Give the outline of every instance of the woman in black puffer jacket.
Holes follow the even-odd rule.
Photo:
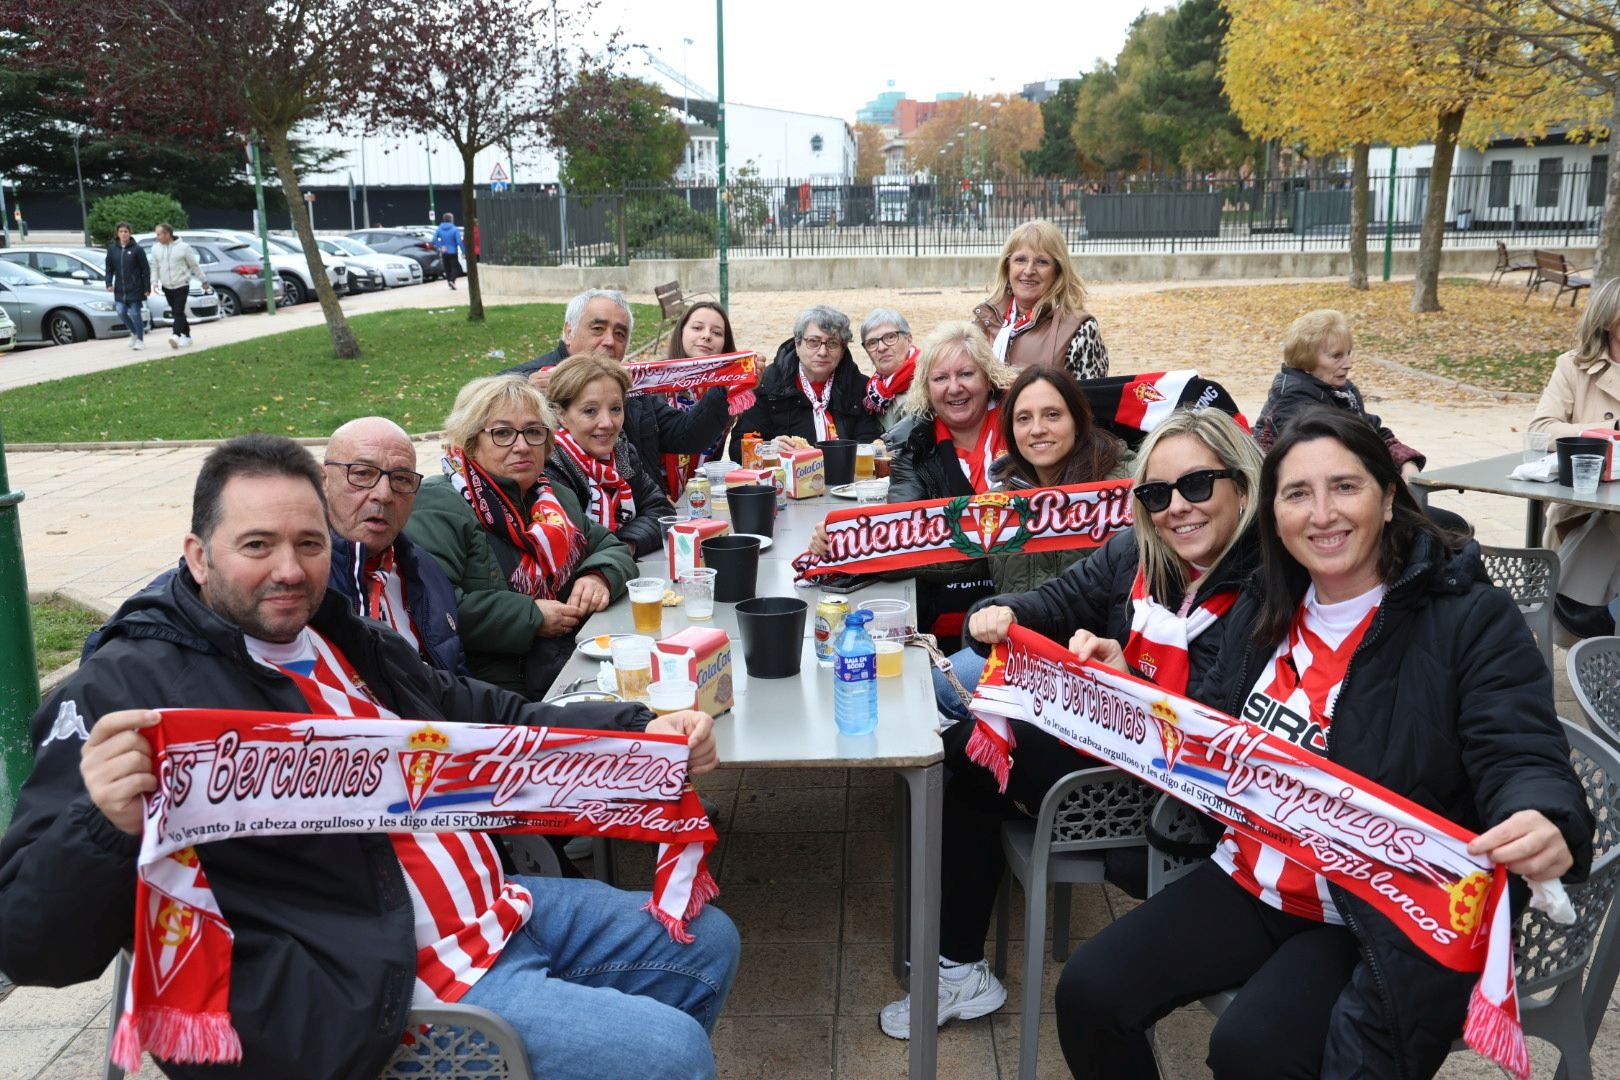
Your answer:
[[[1302,414],[1281,436],[1264,464],[1260,490],[1262,570],[1227,618],[1220,657],[1193,696],[1265,727],[1480,835],[1472,848],[1532,881],[1586,873],[1594,824],[1553,709],[1550,675],[1510,597],[1485,579],[1476,543],[1439,530],[1417,509],[1376,431],[1355,415],[1323,409]],[[1242,987],[1212,1034],[1208,1060],[1215,1076],[1422,1077],[1435,1073],[1460,1031],[1477,975],[1441,968],[1378,909],[1252,840],[1228,831],[1212,859],[1085,943],[1065,966],[1057,993],[1058,1027],[1066,1059],[1076,1077],[1134,1078],[1158,1075],[1145,1031],[1177,1006],[1218,991]]]

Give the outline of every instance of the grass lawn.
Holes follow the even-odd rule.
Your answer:
[[[1354,291],[1341,281],[1305,284],[1176,290],[1158,294],[1170,307],[1156,315],[1196,320],[1199,327],[1226,326],[1235,341],[1258,337],[1265,359],[1280,358],[1280,343],[1290,322],[1313,308],[1337,308],[1345,313],[1354,335],[1355,352],[1359,358],[1377,357],[1484,388],[1538,394],[1545,386],[1557,356],[1574,346],[1575,325],[1582,309],[1554,308],[1539,296],[1522,304],[1523,285],[1492,285],[1470,278],[1443,278],[1440,287],[1441,312],[1420,314],[1409,311],[1411,282],[1374,283],[1368,291]],[[1375,384],[1371,373],[1351,377]]]
[[[561,328],[564,304],[487,306],[485,323],[468,323],[464,308],[396,310],[355,316],[349,320],[364,354],[359,362],[335,361],[324,324],[112,370],[16,389],[0,395],[6,437],[13,443],[209,439],[256,431],[319,438],[350,418],[374,413],[389,416],[411,432],[438,430],[462,384],[555,348]],[[649,339],[659,319],[656,306],[634,305],[639,341]]]
[[[85,639],[103,620],[98,614],[64,600],[54,599],[30,604],[34,635],[38,674],[43,675],[79,656]]]

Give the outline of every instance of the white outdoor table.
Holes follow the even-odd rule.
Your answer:
[[[1544,528],[1545,508],[1548,503],[1564,504],[1596,511],[1620,512],[1620,483],[1600,483],[1593,497],[1577,496],[1569,485],[1511,479],[1510,473],[1522,462],[1522,455],[1511,454],[1417,474],[1410,481],[1414,496],[1420,504],[1426,506],[1429,493],[1434,490],[1474,491],[1521,498],[1526,501],[1525,547],[1541,547]]]
[[[896,871],[894,922],[894,970],[902,985],[910,983],[913,1021],[909,1052],[909,1076],[933,1078],[937,1062],[937,999],[943,757],[928,653],[916,647],[904,650],[902,676],[878,680],[879,722],[873,735],[852,737],[839,734],[833,719],[832,669],[819,667],[814,656],[813,621],[818,589],[794,589],[789,560],[803,550],[811,528],[835,505],[853,505],[846,499],[795,500],[776,518],[775,547],[761,558],[757,594],[798,596],[809,603],[798,678],[762,679],[748,677],[733,604],[716,603],[712,620],[689,621],[683,607],[665,608],[661,637],[693,625],[724,629],[731,640],[735,707],[714,719],[721,768],[893,768],[897,778]],[[589,619],[579,632],[581,642],[599,634],[633,632],[629,601],[622,599]],[[852,607],[864,598],[890,597],[916,602],[912,581],[879,582],[851,596]],[[575,650],[554,685],[594,676],[600,664]],[[667,577],[667,558],[659,552],[641,560],[647,573]]]

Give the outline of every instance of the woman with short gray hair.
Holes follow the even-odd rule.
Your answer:
[[[741,441],[744,434],[756,433],[766,440],[778,440],[780,444],[795,438],[810,443],[833,439],[875,440],[884,433],[883,416],[868,412],[864,405],[867,377],[860,371],[848,349],[853,336],[848,316],[826,305],[817,305],[802,311],[794,323],[794,336],[780,345],[774,360],[760,378],[754,405],[741,415],[734,427],[729,449],[731,458],[741,461]]]
[[[902,314],[891,308],[877,308],[862,323],[860,341],[875,369],[875,373],[868,378],[864,406],[868,412],[882,416],[885,431],[892,429],[900,418],[900,403],[913,381],[920,349],[913,343],[911,328]]]

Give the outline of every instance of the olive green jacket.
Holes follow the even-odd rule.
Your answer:
[[[573,635],[539,639],[543,618],[534,599],[511,589],[497,549],[512,563],[517,551],[507,540],[484,529],[465,498],[453,488],[447,476],[439,475],[424,480],[405,530],[410,539],[434,555],[456,590],[458,631],[466,650],[468,667],[473,677],[522,693],[536,694],[545,690],[526,669],[528,665],[564,659],[573,646]],[[603,526],[586,518],[573,494],[560,485],[551,488],[569,518],[586,535],[586,553],[557,596],[565,600],[578,577],[591,571],[604,577],[615,600],[624,594],[627,581],[638,574],[636,562],[628,548]],[[522,503],[515,482],[497,480],[509,496]]]

